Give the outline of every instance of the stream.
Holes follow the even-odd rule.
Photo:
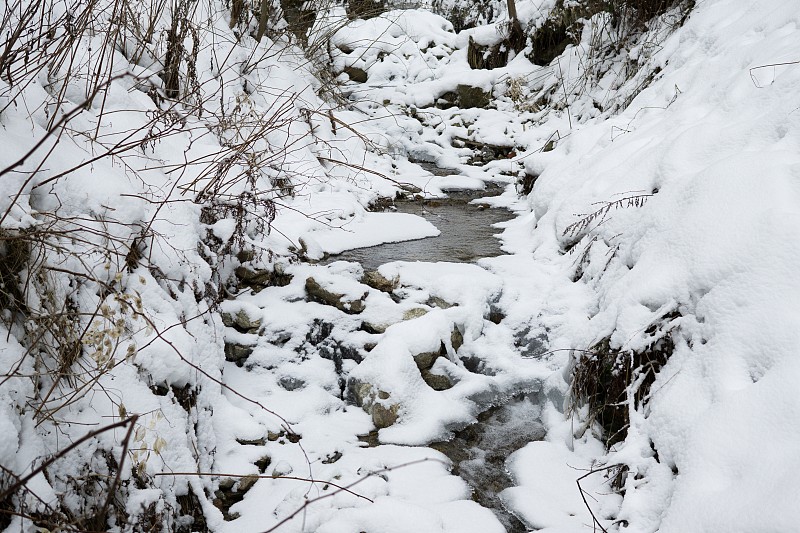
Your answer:
[[[491,208],[485,203],[481,203],[479,199],[499,195],[502,191],[502,186],[488,182],[486,190],[447,190],[448,198],[424,199],[398,199],[389,209],[396,212],[413,214],[425,218],[441,231],[440,236],[349,250],[330,257],[329,261],[340,260],[358,262],[367,270],[375,270],[382,264],[393,261],[460,262],[473,262],[481,258],[502,255],[500,241],[494,236],[502,230],[495,228],[494,224],[511,220],[514,215],[505,209]],[[451,169],[439,169],[429,164],[421,164],[436,175],[450,175],[458,172]]]
[[[498,494],[504,489],[513,486],[513,480],[506,468],[506,459],[514,452],[532,441],[541,440],[546,433],[540,419],[541,403],[536,395],[521,394],[500,405],[493,406],[480,413],[477,422],[457,431],[449,441],[431,443],[429,446],[445,454],[453,462],[453,473],[464,479],[471,488],[473,500],[494,512],[508,533],[523,533],[529,530],[519,519],[505,508]],[[393,261],[458,262],[473,262],[481,258],[503,255],[499,241],[494,235],[500,232],[491,225],[513,218],[513,214],[503,209],[491,209],[479,199],[501,193],[501,188],[490,185],[486,191],[448,191],[448,198],[431,200],[403,200],[395,202],[392,210],[422,216],[435,225],[442,233],[436,237],[355,249],[330,257],[329,261],[342,260],[358,262],[367,270],[374,270],[384,263]],[[367,443],[377,445],[377,431]]]
[[[504,507],[499,494],[503,490],[514,485],[513,480],[506,468],[505,463],[509,456],[529,443],[544,438],[545,430],[540,421],[541,403],[536,395],[519,395],[506,403],[489,409],[478,416],[478,421],[457,432],[453,438],[447,441],[433,443],[429,446],[443,453],[453,462],[453,473],[465,480],[473,490],[472,499],[482,506],[493,511],[508,533],[524,533],[529,529],[513,514]]]

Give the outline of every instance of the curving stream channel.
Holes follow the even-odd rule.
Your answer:
[[[465,480],[472,489],[473,500],[494,512],[508,533],[522,533],[530,530],[519,519],[505,508],[499,495],[502,490],[513,485],[513,480],[506,468],[506,460],[510,455],[530,442],[543,439],[545,432],[540,420],[541,403],[537,395],[520,394],[501,405],[490,407],[478,416],[477,422],[460,430],[448,441],[431,443],[429,446],[445,454],[453,463],[453,472]],[[426,218],[442,232],[438,237],[382,245],[351,250],[329,258],[330,261],[343,260],[358,262],[367,270],[374,270],[384,263],[393,261],[458,262],[472,262],[484,257],[502,255],[499,241],[494,235],[499,231],[491,225],[514,218],[508,210],[490,208],[478,200],[499,192],[499,187],[486,191],[450,191],[447,199],[425,200],[405,200],[396,202],[392,208],[400,212],[417,214]],[[374,435],[369,444],[378,445]]]

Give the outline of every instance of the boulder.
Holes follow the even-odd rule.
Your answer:
[[[231,327],[243,333],[257,333],[262,323],[262,319],[260,317],[256,318],[251,318],[243,308],[235,313],[223,312],[221,316],[223,324],[228,327]]]
[[[365,271],[361,279],[361,282],[370,287],[383,292],[392,293],[399,285],[399,278],[395,278],[390,280],[385,277],[377,271]]]
[[[441,375],[432,373],[429,369],[421,372],[421,375],[426,384],[436,391],[443,391],[452,388],[453,384],[448,376]]]
[[[390,403],[385,405],[382,403],[377,402],[372,405],[371,409],[372,421],[376,428],[380,429],[388,427],[394,424],[398,418],[399,404],[394,404]]]
[[[356,405],[360,407],[372,417],[373,423],[378,429],[386,428],[394,424],[398,420],[400,404],[391,401],[390,393],[381,390],[377,390],[372,384],[363,382],[357,379],[351,378],[348,384],[349,397]]]
[[[360,314],[365,308],[365,300],[368,294],[366,291],[360,298],[353,300],[345,300],[344,295],[340,294],[334,293],[322,287],[312,276],[306,279],[305,288],[309,299],[316,301],[320,303],[333,306],[342,311],[349,314]]]
[[[262,289],[269,286],[286,286],[291,282],[293,275],[285,272],[282,264],[275,264],[272,270],[268,269],[260,269],[247,265],[241,265],[235,268],[235,273],[240,287],[250,288],[257,292]],[[246,258],[250,256],[242,256]]]
[[[371,322],[365,321],[361,323],[360,329],[368,333],[373,334],[381,334],[385,332],[391,324],[387,323],[377,322]]]
[[[235,274],[239,280],[240,284],[250,287],[254,286],[265,287],[269,285],[272,277],[272,272],[268,270],[257,270],[247,266],[241,265],[235,269]]]
[[[426,302],[428,305],[442,309],[447,309],[453,307],[458,304],[452,304],[446,301],[441,298],[436,296],[432,296]]]

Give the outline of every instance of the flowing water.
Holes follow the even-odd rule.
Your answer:
[[[447,199],[406,200],[397,201],[392,207],[398,212],[415,214],[423,217],[437,227],[441,232],[440,236],[416,240],[384,244],[376,246],[351,250],[332,256],[329,260],[347,260],[361,263],[366,270],[373,270],[384,263],[393,261],[458,262],[472,262],[480,258],[497,256],[502,254],[499,240],[493,236],[500,232],[493,224],[510,220],[514,214],[504,209],[492,208],[480,203],[480,199],[501,192],[497,186],[483,191],[450,191]]]
[[[448,441],[433,443],[429,446],[449,456],[454,466],[453,471],[468,483],[473,490],[473,500],[494,512],[509,533],[523,533],[529,530],[515,515],[506,510],[499,495],[502,490],[513,486],[513,480],[505,466],[507,458],[530,442],[540,440],[545,436],[545,430],[540,421],[541,403],[536,395],[521,395],[504,404],[490,409],[479,415],[477,422],[459,431]]]

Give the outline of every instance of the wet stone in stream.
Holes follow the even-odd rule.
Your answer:
[[[480,415],[477,422],[457,432],[452,440],[429,444],[429,446],[445,454],[453,463],[453,473],[458,475],[468,483],[473,490],[473,499],[482,506],[492,510],[509,533],[521,533],[529,530],[524,524],[504,507],[499,495],[501,491],[514,485],[505,465],[507,458],[530,442],[540,440],[546,435],[540,420],[541,408],[538,395],[524,396],[515,398],[501,406],[491,408]]]

